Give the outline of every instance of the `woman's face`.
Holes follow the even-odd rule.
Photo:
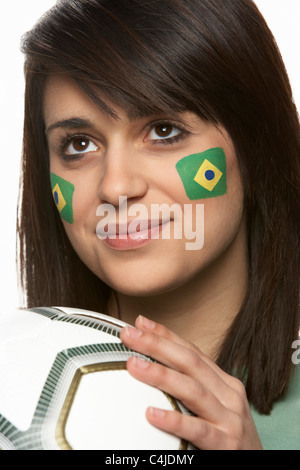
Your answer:
[[[63,222],[67,234],[75,250],[84,263],[101,279],[116,290],[129,295],[155,295],[183,285],[213,263],[217,262],[243,231],[243,192],[240,174],[232,143],[226,131],[202,120],[193,113],[187,112],[179,114],[130,117],[120,108],[113,106],[119,118],[114,120],[103,112],[68,78],[55,76],[50,78],[46,86],[44,100],[44,114],[50,157],[50,171],[70,184],[74,190],[71,203],[74,219]],[[221,174],[227,181],[227,189],[217,196],[211,189],[207,198],[190,199],[182,179],[184,171],[189,176],[190,160],[182,158],[220,147],[225,152],[227,170]],[[215,176],[215,171],[221,156],[217,156],[213,166],[205,167],[208,185]],[[183,163],[181,174],[177,169],[176,165],[181,159]],[[175,204],[177,208],[176,213],[169,209]],[[58,197],[53,188],[54,199]],[[143,221],[139,227],[138,220]]]

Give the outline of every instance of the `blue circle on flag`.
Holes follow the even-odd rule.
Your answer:
[[[56,205],[58,205],[59,199],[57,191],[55,191],[54,194],[54,198]]]
[[[207,170],[205,173],[205,178],[209,181],[213,180],[215,176],[215,174],[213,170]]]

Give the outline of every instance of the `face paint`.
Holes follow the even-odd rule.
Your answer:
[[[50,172],[51,185],[53,197],[56,205],[61,217],[67,222],[71,224],[73,223],[73,214],[72,201],[74,190],[74,185],[54,174]]]
[[[222,148],[213,148],[201,153],[195,154],[185,157],[176,163],[176,168],[183,183],[187,195],[190,200],[209,198],[223,195],[227,192],[226,171],[226,156]]]

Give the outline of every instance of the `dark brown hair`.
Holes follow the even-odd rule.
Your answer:
[[[292,341],[297,338],[299,325],[299,287],[300,161],[299,122],[285,68],[273,37],[252,0],[63,0],[57,3],[24,38],[26,84],[23,169],[23,187],[18,228],[21,283],[27,295],[26,306],[65,305],[103,311],[109,290],[79,259],[68,241],[54,204],[50,188],[48,153],[42,112],[44,80],[52,73],[64,73],[69,75],[81,89],[109,114],[114,113],[99,97],[99,92],[131,114],[151,113],[159,111],[192,111],[204,119],[224,126],[231,136],[239,162],[244,184],[249,254],[249,286],[243,305],[220,347],[218,363],[227,373],[235,371],[245,382],[249,399],[260,412],[269,413],[274,401],[286,391],[292,371],[291,350]]]

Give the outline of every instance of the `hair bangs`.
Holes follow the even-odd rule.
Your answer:
[[[74,80],[81,89],[109,115],[116,117],[114,111],[106,102],[117,104],[130,115],[148,115],[160,112],[180,112],[188,110],[193,111],[205,119],[216,120],[205,99],[201,103],[201,91],[198,84],[197,100],[195,100],[195,83],[183,65],[189,55],[188,49],[190,40],[183,19],[175,31],[174,24],[179,22],[178,14],[170,7],[170,16],[160,16],[152,12],[151,4],[135,9],[126,2],[106,1],[91,1],[61,0],[40,20],[29,34],[24,36],[23,49],[27,57],[26,68],[33,72],[43,73],[47,76],[57,73],[64,73]],[[175,46],[170,49],[170,37]],[[139,0],[131,0],[138,5]],[[183,33],[178,35],[178,29]],[[100,97],[105,97],[104,102]]]

